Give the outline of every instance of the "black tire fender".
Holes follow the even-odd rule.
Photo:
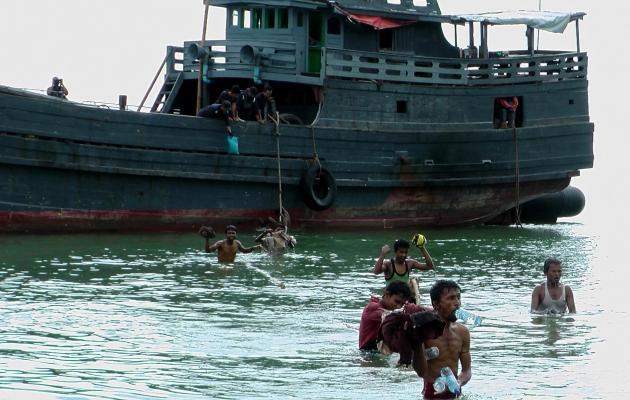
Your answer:
[[[327,169],[317,165],[313,165],[306,170],[302,176],[300,183],[304,202],[310,208],[317,211],[322,211],[331,207],[335,201],[337,189],[336,182],[332,174]]]

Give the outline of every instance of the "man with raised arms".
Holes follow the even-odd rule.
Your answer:
[[[240,241],[236,239],[237,230],[234,225],[228,225],[225,231],[226,235],[226,239],[218,241],[211,245],[209,242],[209,237],[202,234],[205,238],[205,251],[208,253],[218,251],[218,261],[222,263],[229,263],[234,262],[237,251],[244,253],[249,253],[257,249],[261,249],[262,245],[258,245],[251,247],[243,247]]]

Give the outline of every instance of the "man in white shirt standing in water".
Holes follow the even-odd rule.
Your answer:
[[[552,257],[545,260],[543,270],[547,279],[545,283],[541,283],[535,287],[532,294],[531,309],[531,313],[548,314],[546,313],[558,314],[565,313],[568,307],[569,313],[576,313],[576,310],[573,293],[569,286],[561,284],[560,280],[562,273],[561,261]]]

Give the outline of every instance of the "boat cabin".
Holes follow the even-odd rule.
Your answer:
[[[307,125],[318,119],[325,88],[330,80],[342,80],[413,85],[447,85],[454,86],[500,85],[569,79],[586,79],[586,53],[579,53],[579,21],[584,13],[501,13],[451,16],[442,14],[436,0],[286,0],[264,1],[205,0],[205,4],[226,8],[226,39],[185,42],[183,47],[169,46],[165,60],[166,78],[161,91],[152,108],[153,112],[193,115],[199,106],[213,102],[221,91],[237,84],[243,89],[253,84],[272,83],[277,108],[297,116]],[[527,50],[490,51],[488,44],[489,26],[521,23],[527,32]],[[576,22],[577,51],[538,51],[534,45],[534,29],[541,29],[562,32],[568,23]],[[443,25],[455,26],[455,43],[451,44],[444,35]],[[466,46],[459,46],[458,27],[468,31]],[[480,44],[475,46],[475,23],[479,28]],[[397,111],[406,109],[406,104],[396,104]]]

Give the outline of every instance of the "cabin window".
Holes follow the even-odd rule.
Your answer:
[[[396,103],[396,107],[397,113],[407,113],[407,101],[405,100],[398,100]]]
[[[383,29],[378,31],[379,37],[378,35],[379,50],[392,50],[393,48],[393,30],[391,29]]]
[[[247,10],[247,9],[243,11],[243,28],[247,28],[247,29],[251,28],[252,24],[251,23],[252,14],[251,10]]]
[[[427,5],[427,0],[413,0],[413,5],[416,7],[426,7]]]
[[[399,5],[401,4],[401,0],[387,0],[387,3],[390,4]]]
[[[281,28],[288,28],[289,24],[289,13],[287,8],[282,8],[278,9],[278,27]]]
[[[238,27],[239,25],[239,11],[238,9],[234,9],[233,11],[232,9],[232,16],[231,25],[235,27]]]
[[[297,26],[299,27],[303,27],[304,21],[303,11],[299,11],[297,15]]]
[[[341,33],[341,23],[338,17],[330,17],[327,22],[327,33],[329,34],[336,35],[340,35]]]
[[[262,9],[258,8],[256,8],[252,10],[252,27],[255,29],[261,29],[262,27]]]
[[[266,11],[265,16],[265,28],[273,29],[276,25],[275,22],[276,12],[275,14],[275,9],[271,8],[269,8],[264,11]]]

